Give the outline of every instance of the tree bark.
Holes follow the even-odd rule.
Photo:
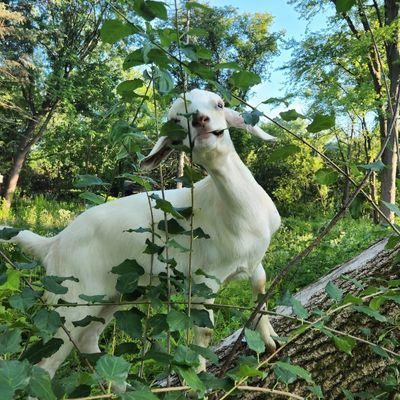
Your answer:
[[[350,355],[338,349],[331,338],[317,330],[310,329],[292,342],[283,347],[278,356],[272,362],[289,358],[291,363],[303,367],[311,374],[315,384],[320,385],[325,399],[345,399],[343,388],[353,393],[367,391],[371,393],[380,389],[380,384],[389,376],[395,363],[393,359],[380,356],[372,350],[368,344],[357,342]],[[295,296],[311,314],[311,309],[327,310],[333,303],[324,290],[327,282],[332,281],[345,293],[360,295],[362,290],[355,285],[355,280],[370,286],[379,286],[379,282],[400,278],[398,257],[400,253],[400,246],[390,251],[383,251],[386,241],[380,241],[350,261],[301,291]],[[385,333],[383,341],[379,345],[386,346],[398,353],[400,350],[398,320],[400,315],[400,304],[392,301],[386,301],[378,310],[390,323],[386,326],[365,314],[355,311],[350,307],[331,316],[325,323],[327,327],[377,343],[380,336]],[[268,373],[265,379],[248,379],[247,385],[285,391],[300,396],[310,396],[309,384],[300,378],[287,386],[277,380],[271,368],[267,367],[264,371]],[[278,336],[286,336],[301,324],[283,316],[270,319]],[[229,353],[230,347],[235,340],[235,334],[218,345],[215,350],[223,362],[225,356]],[[237,392],[241,399],[278,399],[283,397],[254,392]],[[289,315],[291,308],[279,307],[277,313]],[[250,355],[249,351],[244,343],[239,355]],[[389,389],[385,398],[398,394],[397,389]],[[371,333],[367,337],[359,328],[369,328]],[[386,340],[390,338],[397,339],[397,344],[391,344]],[[218,375],[218,368],[207,370]],[[262,356],[262,359],[268,358],[268,354]]]
[[[399,93],[400,73],[399,29],[396,28],[391,39],[386,43],[386,55],[388,67],[388,72],[389,86],[387,114],[389,117],[387,120],[387,134],[391,135],[387,146],[382,156],[382,162],[386,165],[382,172],[381,181],[381,209],[387,218],[394,223],[394,213],[385,206],[384,202],[395,204],[396,196],[396,181],[398,157],[398,117],[399,113],[396,105]],[[399,15],[399,3],[395,0],[385,0],[385,22],[386,26],[393,26]],[[392,132],[390,131],[393,124]]]

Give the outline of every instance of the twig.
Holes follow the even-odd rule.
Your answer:
[[[237,389],[245,391],[258,392],[273,394],[283,396],[300,400],[304,400],[306,398],[291,393],[278,390],[265,388],[261,387],[258,387],[243,385],[237,387]]]

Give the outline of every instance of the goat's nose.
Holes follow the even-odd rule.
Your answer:
[[[195,127],[205,127],[206,125],[210,120],[210,118],[209,117],[205,115],[200,113],[197,113],[193,115],[192,122],[192,126]]]

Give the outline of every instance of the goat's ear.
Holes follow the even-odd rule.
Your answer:
[[[224,109],[225,114],[225,118],[229,127],[233,127],[240,128],[244,129],[253,135],[267,141],[270,140],[276,140],[276,137],[270,135],[265,132],[257,126],[253,126],[245,123],[243,117],[236,111],[229,108]]]
[[[156,168],[163,160],[167,158],[169,154],[174,150],[170,148],[171,140],[165,136],[161,136],[158,140],[149,154],[141,160],[140,164],[140,168],[144,170],[150,170]]]

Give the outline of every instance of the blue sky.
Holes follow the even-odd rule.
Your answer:
[[[285,31],[285,41],[294,38],[298,40],[302,39],[308,30],[316,31],[325,28],[328,16],[324,14],[320,14],[314,17],[311,24],[300,18],[293,5],[289,5],[286,0],[208,0],[208,3],[213,6],[223,6],[230,5],[236,7],[241,12],[268,12],[274,16],[274,22],[271,28],[272,32],[281,31]],[[275,58],[271,66],[271,76],[269,80],[255,87],[255,95],[250,101],[253,106],[270,97],[282,97],[285,93],[285,75],[278,69],[286,63],[290,58],[290,51],[283,49],[282,42],[280,45],[280,55]],[[264,105],[259,108],[271,116],[274,116],[283,109],[272,109]],[[301,103],[296,102],[289,107],[297,109],[300,113],[303,107]]]

